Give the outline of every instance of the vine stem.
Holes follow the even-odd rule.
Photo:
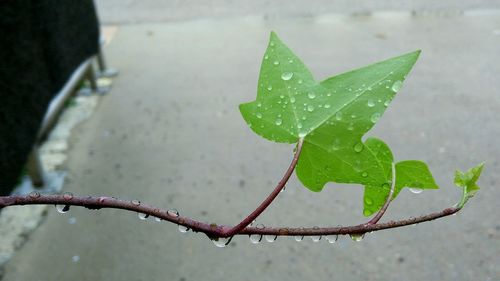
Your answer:
[[[293,158],[289,166],[284,175],[275,188],[261,204],[250,214],[237,225],[227,230],[223,230],[221,237],[230,237],[237,233],[238,233],[249,225],[269,206],[283,189],[288,181],[294,170],[297,164],[302,149],[304,138],[299,138]]]
[[[271,194],[248,216],[235,226],[219,225],[215,223],[206,223],[187,217],[181,216],[176,212],[144,204],[137,200],[126,200],[104,196],[78,196],[68,193],[53,195],[41,194],[35,191],[25,195],[0,196],[0,210],[5,207],[20,205],[63,205],[65,210],[72,206],[79,206],[94,210],[105,208],[121,209],[140,213],[149,216],[153,216],[169,222],[184,226],[195,232],[201,232],[212,238],[225,237],[231,237],[235,235],[254,235],[298,236],[339,235],[364,234],[364,233],[405,226],[433,220],[454,214],[461,210],[461,207],[455,207],[447,208],[441,211],[418,217],[384,223],[377,223],[386,211],[393,193],[395,178],[393,181],[390,194],[384,206],[374,218],[368,223],[351,226],[302,228],[280,227],[253,227],[249,226],[273,201],[284,187],[294,170],[302,149],[303,139],[299,139],[293,160],[284,175]]]
[[[371,224],[369,225],[375,224],[380,220],[385,213],[392,199],[395,187],[396,181],[396,171],[394,162],[392,162],[391,165],[391,173],[392,177],[390,191],[386,200],[383,206],[379,211],[367,224]]]

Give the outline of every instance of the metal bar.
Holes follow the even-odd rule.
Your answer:
[[[27,171],[30,178],[33,186],[36,187],[42,187],[44,184],[44,170],[42,165],[40,159],[38,151],[38,147],[35,145],[29,155],[27,163]]]

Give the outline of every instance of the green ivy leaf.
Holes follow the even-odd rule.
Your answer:
[[[457,169],[455,173],[455,178],[454,182],[458,187],[463,189],[463,194],[461,202],[458,204],[458,208],[462,208],[468,200],[469,198],[473,197],[479,188],[479,187],[476,183],[480,176],[484,166],[484,162],[474,167],[465,172],[465,173]]]
[[[380,187],[387,183],[386,168],[361,140],[362,136],[371,129],[381,116],[396,93],[400,89],[405,78],[419,56],[420,51],[410,53],[338,75],[317,83],[307,68],[275,34],[271,33],[270,41],[262,63],[256,100],[239,106],[245,120],[254,132],[272,141],[290,143],[297,142],[299,138],[304,138],[303,150],[297,166],[297,174],[301,182],[312,191],[320,191],[327,182],[356,183]]]
[[[405,160],[407,161],[402,161],[395,164],[395,170],[396,180],[394,188],[394,192],[391,200],[394,200],[403,188],[405,187],[421,189],[437,189],[439,188],[434,179],[426,163],[415,160]],[[378,211],[384,204],[390,192],[390,185],[386,185],[381,188],[374,186],[365,186],[364,201],[364,208],[363,213],[365,216],[369,216]],[[392,181],[392,178],[388,178],[388,181]]]

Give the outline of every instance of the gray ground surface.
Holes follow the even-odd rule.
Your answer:
[[[427,161],[442,189],[416,195],[405,190],[391,206],[386,219],[394,219],[442,209],[455,203],[461,194],[452,184],[454,168],[464,169],[483,161],[488,163],[480,182],[483,189],[460,214],[442,220],[367,235],[363,241],[355,243],[344,237],[335,245],[281,238],[274,243],[250,244],[247,237],[236,237],[228,248],[218,249],[203,235],[179,233],[174,225],[139,220],[136,214],[115,210],[89,211],[76,207],[64,215],[53,212],[7,266],[4,280],[363,280],[500,280],[500,225],[498,221],[499,177],[498,114],[500,107],[500,34],[500,13],[437,18],[433,16],[412,18],[403,14],[387,14],[365,17],[322,16],[299,19],[263,20],[259,17],[162,24],[122,25],[107,51],[110,64],[122,70],[110,95],[103,99],[93,116],[74,135],[69,156],[69,183],[64,189],[80,194],[100,194],[140,200],[159,206],[177,208],[181,213],[207,221],[231,224],[241,219],[267,195],[290,161],[292,146],[268,142],[251,132],[238,113],[237,104],[254,99],[260,62],[271,28],[304,60],[318,79],[359,66],[420,48],[423,52],[405,86],[369,135],[380,136],[390,145],[397,159],[421,159]],[[362,190],[361,186],[331,185],[319,194],[306,191],[293,177],[287,189],[258,221],[267,225],[300,225],[305,226],[362,223]]]

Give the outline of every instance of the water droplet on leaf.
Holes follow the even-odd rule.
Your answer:
[[[314,99],[316,96],[317,95],[313,92],[309,92],[308,94],[308,98],[310,99]]]
[[[278,118],[277,120],[276,118],[275,124],[278,125],[278,126],[282,124],[282,119]]]
[[[375,102],[374,101],[370,99],[369,101],[368,99],[367,106],[370,107],[374,107],[375,106]]]
[[[370,120],[373,123],[375,123],[380,119],[381,115],[380,113],[375,113],[371,115]]]
[[[278,61],[274,61],[273,64],[277,66],[278,65],[281,63]]]
[[[293,76],[293,72],[283,72],[281,76],[282,80],[286,81],[290,80]]]
[[[308,113],[309,112],[313,112],[314,110],[314,106],[312,105],[308,105],[307,108]]]
[[[359,142],[355,144],[353,148],[355,152],[359,152],[358,153],[362,151],[364,147],[362,143],[360,142]]]
[[[395,82],[394,83],[391,88],[392,90],[392,91],[396,92],[400,90],[402,86],[403,82],[402,84],[402,81],[399,81],[399,80]]]

